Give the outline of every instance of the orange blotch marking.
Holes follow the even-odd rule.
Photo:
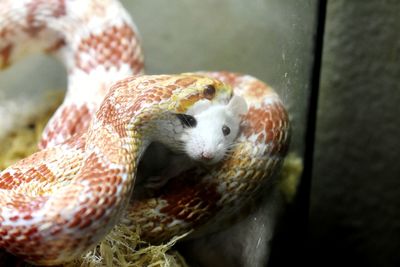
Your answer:
[[[66,44],[65,40],[62,38],[60,38],[46,49],[45,52],[50,53],[56,52],[57,51],[61,48],[65,46]]]
[[[80,216],[76,216],[68,223],[67,227],[70,228],[74,228],[78,226],[81,222],[81,218]]]
[[[31,220],[33,219],[32,215],[29,214],[22,217],[23,220],[28,220],[26,221]]]
[[[71,105],[69,106],[63,106],[61,113],[57,113],[56,117],[54,117],[49,125],[47,125],[45,132],[39,145],[40,149],[46,148],[47,145],[58,136],[62,136],[65,140],[71,137],[76,134],[84,132],[88,128],[92,113],[86,105],[79,106]]]
[[[100,218],[104,216],[105,212],[105,209],[102,209],[98,210],[96,214],[93,218],[95,221],[100,219]]]
[[[40,31],[44,30],[47,26],[44,21],[37,18],[38,12],[40,10],[45,6],[49,4],[47,0],[37,0],[29,2],[26,6],[27,10],[26,23],[28,26],[23,29],[26,33],[32,37],[35,37]],[[51,7],[55,7],[51,15],[56,18],[66,15],[65,0],[58,0],[58,4],[54,5],[51,5]]]
[[[108,71],[112,66],[120,68],[123,63],[130,65],[134,73],[139,73],[143,67],[143,60],[141,56],[141,51],[138,53],[135,51],[140,49],[139,42],[134,32],[129,25],[125,24],[120,27],[113,26],[113,27],[107,29],[101,33],[96,35],[92,33],[88,38],[82,39],[75,56],[76,66],[84,71],[88,73],[99,65],[103,65]],[[89,59],[84,59],[81,54],[89,54],[94,55]],[[126,40],[126,42],[122,42],[121,40]],[[136,43],[136,46],[131,44]]]
[[[201,98],[200,97],[199,94],[194,94],[196,95],[192,95],[185,99],[179,102],[179,106],[177,108],[177,112],[184,112],[197,101]]]
[[[13,216],[9,218],[9,220],[14,222],[18,221],[20,217],[17,215],[15,216]]]
[[[66,9],[65,0],[58,0],[58,5],[56,5],[57,7],[53,12],[53,16],[57,18],[62,16],[66,15]]]
[[[240,74],[236,73],[229,72],[225,71],[220,71],[222,72],[213,72],[203,73],[207,76],[215,78],[233,87],[236,85]]]
[[[260,98],[264,97],[270,93],[271,91],[271,89],[264,83],[258,80],[254,80],[248,85],[248,89],[246,89],[246,94],[255,98]]]
[[[280,125],[279,121],[287,121],[288,119],[287,113],[277,104],[271,105],[264,105],[259,109],[251,107],[248,112],[244,117],[243,122],[244,128],[243,126],[242,132],[246,137],[250,137],[251,135],[260,133],[264,131],[267,133],[267,141],[273,141],[276,137],[276,132],[283,131],[283,127],[286,127],[286,125]]]
[[[15,29],[11,27],[3,27],[0,31],[0,38],[6,40],[7,37],[8,39],[10,35],[11,36],[15,34]]]
[[[174,218],[183,220],[197,225],[202,223],[208,218],[217,212],[220,208],[215,204],[221,197],[216,188],[217,185],[201,183],[193,179],[192,177],[197,177],[198,174],[193,170],[189,170],[181,175],[179,178],[171,179],[168,183],[162,190],[160,198],[167,200],[168,205],[160,210],[160,212],[164,213]],[[203,207],[202,216],[196,214],[200,206]]]
[[[79,227],[80,230],[84,229],[88,227],[92,224],[92,220],[86,220],[86,221],[82,223]]]
[[[8,67],[10,64],[10,58],[13,47],[13,46],[11,43],[0,50],[0,55],[1,59],[0,64],[1,62],[0,69]]]
[[[93,216],[96,212],[97,211],[93,208],[89,209],[84,215],[84,217],[88,217],[89,218]],[[96,203],[99,201],[94,202]]]
[[[197,80],[196,78],[190,77],[184,77],[182,78],[181,78],[175,81],[175,84],[181,87],[188,87],[190,85],[194,84]]]
[[[52,228],[50,232],[51,235],[55,235],[59,234],[62,230],[62,227],[58,226],[56,226]]]

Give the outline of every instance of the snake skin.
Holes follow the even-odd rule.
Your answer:
[[[288,116],[278,95],[264,83],[252,76],[226,72],[202,72],[178,75],[132,76],[143,72],[143,58],[137,32],[131,19],[117,1],[103,1],[32,0],[28,1],[1,1],[0,6],[0,67],[11,65],[28,48],[35,47],[60,57],[67,67],[69,83],[66,98],[45,129],[40,146],[42,150],[6,169],[0,175],[0,247],[32,263],[48,265],[57,264],[74,259],[102,239],[123,215],[140,228],[142,239],[154,243],[161,243],[176,235],[195,229],[194,235],[216,230],[245,206],[271,182],[287,151],[289,139],[289,127]],[[145,196],[131,199],[138,161],[149,143],[156,140],[173,145],[175,132],[168,134],[162,125],[174,123],[173,113],[183,113],[198,100],[206,98],[213,101],[226,103],[234,93],[244,97],[249,107],[247,114],[242,118],[240,133],[232,150],[222,162],[212,166],[196,166],[171,179],[165,186]],[[160,134],[172,137],[160,140]]]

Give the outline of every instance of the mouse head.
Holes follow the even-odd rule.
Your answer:
[[[207,164],[213,164],[218,162],[223,159],[227,152],[234,142],[238,134],[241,120],[241,116],[247,112],[247,106],[245,101],[241,96],[234,95],[231,99],[228,104],[216,104],[206,100],[199,101],[184,114],[177,115],[186,129],[181,138],[184,144],[184,149],[187,155],[194,160],[203,162]]]

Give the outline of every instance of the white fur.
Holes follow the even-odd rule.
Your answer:
[[[185,146],[185,151],[189,157],[195,160],[210,164],[214,164],[223,159],[229,149],[234,142],[239,132],[239,128],[241,120],[241,116],[247,112],[247,105],[244,99],[240,96],[234,95],[228,104],[216,104],[206,100],[200,101],[188,110],[187,114],[194,116],[197,122],[195,127],[186,129],[181,138]],[[225,136],[222,129],[224,125],[230,128],[230,133]]]

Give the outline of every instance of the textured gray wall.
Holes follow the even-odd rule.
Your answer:
[[[316,145],[311,201],[310,224],[310,241],[311,249],[309,257],[319,266],[353,266],[400,266],[400,166],[398,162],[400,151],[400,79],[400,1],[355,1],[337,0],[328,2],[326,33],[324,43],[323,62],[318,115]]]

